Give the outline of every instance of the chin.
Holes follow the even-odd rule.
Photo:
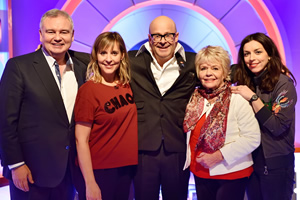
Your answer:
[[[257,75],[262,71],[256,70],[252,70],[251,72],[256,75]]]
[[[68,49],[64,49],[56,50],[55,49],[51,52],[54,54],[58,54],[56,55],[62,54],[68,51],[66,50]]]

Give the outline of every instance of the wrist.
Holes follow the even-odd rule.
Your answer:
[[[96,184],[96,183],[95,179],[93,179],[85,181],[86,186],[87,185],[91,185]]]
[[[257,101],[259,97],[254,93],[249,100],[249,103],[252,104],[252,102],[256,101],[256,99]]]
[[[18,168],[26,164],[25,163],[24,161],[11,165],[8,165],[8,168],[11,170],[17,169]]]
[[[219,149],[217,152],[217,153],[219,160],[224,160],[224,158],[222,153]]]

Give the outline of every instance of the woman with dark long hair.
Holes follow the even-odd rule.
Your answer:
[[[243,96],[250,104],[260,125],[261,133],[261,145],[253,152],[254,168],[254,172],[251,176],[247,190],[248,200],[290,200],[293,192],[294,176],[294,153],[295,123],[295,106],[297,99],[296,90],[294,84],[296,82],[294,76],[287,67],[283,64],[276,46],[270,37],[262,33],[255,33],[245,37],[241,44],[238,55],[238,63],[235,65],[233,75],[233,82],[237,82],[237,86],[231,87],[232,92]]]

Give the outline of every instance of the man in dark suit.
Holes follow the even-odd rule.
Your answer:
[[[35,52],[10,59],[7,63],[0,84],[0,150],[1,160],[4,167],[4,176],[10,180],[11,200],[35,199],[50,200],[73,200],[75,195],[71,177],[71,171],[75,153],[74,124],[72,118],[73,108],[78,88],[84,82],[86,69],[86,65],[74,57],[74,52],[68,51],[74,39],[73,21],[66,12],[54,9],[45,13],[41,19],[40,26],[40,40],[43,48]]]
[[[183,171],[184,164],[186,156],[186,136],[182,128],[186,105],[195,87],[196,82],[195,65],[194,67],[195,54],[186,52],[178,42],[179,33],[173,20],[165,16],[159,16],[152,21],[149,28],[148,42],[143,45],[139,51],[133,51],[129,52],[132,75],[131,85],[138,111],[138,134],[139,158],[136,176],[134,182],[136,200],[158,200],[160,186],[162,190],[162,195],[164,200],[186,200],[188,191],[189,170]]]

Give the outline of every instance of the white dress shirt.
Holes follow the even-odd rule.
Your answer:
[[[174,53],[172,58],[165,63],[164,63],[163,67],[160,66],[157,61],[155,57],[153,56],[149,42],[145,42],[147,43],[143,44],[137,53],[136,56],[142,52],[146,50],[149,51],[150,54],[153,59],[151,63],[151,70],[153,74],[154,78],[162,96],[169,90],[176,80],[178,78],[179,74],[180,68],[177,62],[177,60]],[[175,53],[179,53],[182,57],[184,61],[186,61],[185,54],[183,46],[179,43],[178,42],[175,51]]]
[[[57,76],[56,75],[54,62],[57,61],[45,51],[43,49],[43,52],[48,63],[54,78],[55,78],[57,85],[60,90],[61,94],[65,107],[69,121],[70,122],[71,122],[74,106],[78,89],[78,85],[74,71],[74,68],[72,60],[70,56],[67,51],[68,58],[69,57],[66,63],[66,66],[62,74],[61,78],[61,82],[60,84]]]

